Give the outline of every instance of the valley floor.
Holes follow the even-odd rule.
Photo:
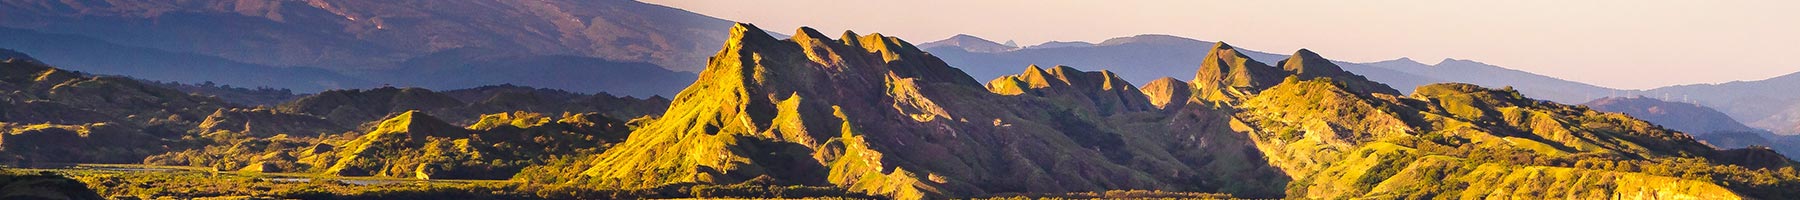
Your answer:
[[[628,199],[651,198],[700,199],[733,198],[875,199],[882,197],[849,192],[840,188],[800,186],[762,186],[746,185],[724,186],[695,185],[641,190],[609,190],[557,184],[541,184],[510,180],[428,180],[376,177],[348,177],[301,173],[265,173],[230,171],[218,171],[199,167],[165,166],[133,164],[68,164],[60,166],[33,168],[6,168],[6,174],[38,174],[63,176],[80,182],[101,196],[110,199],[420,199]],[[1230,195],[1224,194],[1133,190],[1058,194],[997,194],[981,198],[988,199],[1035,199],[1148,198],[1215,199],[1230,199]]]
[[[264,173],[210,170],[205,168],[127,164],[76,164],[55,168],[7,168],[8,174],[54,174],[77,180],[102,196],[112,199],[185,199],[208,198],[253,199],[624,199],[647,198],[721,198],[744,197],[822,198],[873,199],[872,196],[844,192],[835,188],[796,186],[690,186],[637,190],[605,190],[566,185],[529,183],[509,180],[428,180],[374,177],[347,177],[300,173]]]

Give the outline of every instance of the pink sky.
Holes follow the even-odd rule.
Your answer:
[[[1669,85],[1757,80],[1800,71],[1800,10],[1800,1],[1434,1],[1418,0],[1396,1],[1027,1],[1023,0],[977,1],[930,0],[888,1],[844,0],[759,0],[755,1],[671,0],[644,0],[725,19],[754,23],[763,28],[785,33],[797,26],[810,26],[829,33],[850,29],[862,33],[879,32],[921,44],[959,34],[969,34],[997,41],[1014,40],[1024,46],[1053,40],[1097,42],[1109,38],[1153,33],[1175,35],[1209,41],[1227,41],[1239,47],[1281,53],[1307,47],[1333,59],[1362,62],[1408,57],[1430,63],[1443,58],[1469,59],[1540,74],[1620,89],[1644,89]]]

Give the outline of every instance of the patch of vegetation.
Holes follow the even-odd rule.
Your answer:
[[[11,198],[18,197],[45,197],[49,199],[100,199],[106,197],[117,199],[203,198],[304,199],[606,199],[719,198],[824,198],[879,199],[878,197],[833,187],[756,185],[676,185],[654,188],[627,190],[603,189],[572,185],[531,183],[512,181],[482,181],[460,180],[432,181],[404,179],[352,178],[324,176],[297,176],[249,173],[215,172],[176,170],[117,171],[96,169],[15,169],[0,175],[0,184],[10,191],[0,191],[0,196]]]
[[[0,199],[36,199],[59,200],[94,200],[103,199],[101,195],[90,189],[81,182],[63,176],[53,172],[40,172],[0,169]]]

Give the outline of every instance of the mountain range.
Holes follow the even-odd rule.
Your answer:
[[[1197,56],[1215,43],[1168,35],[1141,35],[1108,39],[1097,44],[1081,45],[1064,45],[1050,44],[995,52],[994,42],[969,35],[959,35],[952,38],[920,45],[954,65],[967,67],[972,75],[978,77],[992,77],[1007,73],[1007,66],[1051,63],[1099,67],[1121,72],[1130,81],[1147,82],[1168,74],[1179,74],[1194,70],[1202,61]],[[1578,103],[1613,94],[1616,90],[1464,60],[1447,59],[1435,65],[1424,64],[1405,58],[1395,60],[1366,63],[1331,61],[1348,71],[1362,75],[1376,81],[1393,85],[1404,93],[1420,85],[1445,82],[1465,82],[1491,87],[1513,86],[1533,97],[1562,102]],[[1286,55],[1243,49],[1245,56],[1267,61],[1282,60]]]
[[[493,0],[467,1],[296,1],[274,0],[227,1],[67,1],[25,0],[0,2],[0,25],[10,37],[0,40],[0,45],[32,54],[48,62],[63,63],[72,69],[105,74],[129,75],[145,79],[196,83],[207,81],[239,86],[288,88],[304,92],[392,85],[453,89],[507,82],[583,92],[608,92],[637,96],[674,95],[675,89],[639,88],[617,82],[674,80],[680,82],[706,60],[706,52],[720,43],[730,22],[672,8],[633,1],[515,1]],[[478,52],[503,52],[504,59],[461,58],[483,66],[411,66],[450,53],[467,53],[471,47]],[[635,73],[642,76],[613,76],[604,81],[545,83],[556,75],[581,76]],[[532,71],[501,73],[491,71],[451,71],[457,68],[521,68]],[[433,68],[441,72],[430,78],[403,69]],[[415,77],[411,79],[392,79],[388,77]]]
[[[1208,50],[1189,88],[1194,92],[1184,100],[1167,99],[1184,95],[1168,93],[1172,80],[1162,78],[1155,90],[1141,90],[1111,71],[1081,71],[1073,67],[1026,67],[1025,72],[996,78],[984,85],[902,39],[846,32],[837,40],[803,27],[791,39],[779,40],[748,24],[739,24],[702,77],[672,101],[669,111],[655,122],[635,130],[625,142],[600,155],[575,180],[600,187],[640,188],[683,183],[716,184],[761,183],[840,186],[849,190],[905,198],[980,196],[1001,193],[1057,193],[1098,190],[1138,189],[1219,191],[1245,197],[1342,198],[1391,198],[1425,196],[1544,198],[1659,197],[1734,198],[1757,190],[1730,189],[1704,181],[1585,163],[1613,163],[1700,162],[1759,168],[1794,164],[1768,149],[1717,150],[1684,134],[1626,116],[1527,98],[1513,89],[1489,89],[1467,84],[1434,84],[1418,87],[1410,96],[1343,70],[1306,49],[1274,68],[1221,43]],[[1584,193],[1553,192],[1576,187]]]
[[[1785,91],[1800,91],[1800,73],[1793,73],[1762,80],[1746,81],[1737,81],[1715,84],[1698,84],[1671,86],[1632,93],[1636,94],[1674,101],[1690,102],[1715,108],[1750,126],[1769,130],[1782,135],[1791,135],[1800,134],[1800,94]]]
[[[1193,55],[1202,59],[1190,81],[1164,77],[1139,86],[1111,70],[1085,71],[1073,66],[1023,66],[1023,71],[982,82],[907,41],[879,34],[841,33],[836,39],[804,26],[782,40],[751,24],[732,25],[723,45],[696,79],[672,99],[622,97],[503,85],[444,91],[394,87],[324,91],[275,105],[250,107],[123,78],[66,71],[15,53],[0,66],[0,89],[10,91],[0,105],[0,161],[16,166],[38,163],[141,163],[150,165],[202,167],[228,173],[297,173],[320,177],[376,177],[422,179],[509,179],[514,184],[633,191],[606,198],[651,197],[679,198],[863,196],[904,199],[1046,195],[1129,197],[1130,192],[1084,193],[1103,191],[1168,191],[1180,197],[1305,198],[1699,198],[1703,199],[1788,198],[1800,181],[1795,162],[1768,148],[1718,149],[1689,135],[1625,115],[1529,98],[1514,89],[1451,83],[1422,85],[1406,93],[1348,70],[1305,48],[1270,65],[1224,42]],[[570,190],[503,186],[542,198]],[[237,194],[230,184],[215,184],[220,193]],[[91,184],[87,187],[136,187],[140,184]]]
[[[226,196],[305,199],[338,197],[455,199],[476,197],[521,199],[756,198],[875,198],[900,199],[999,198],[1596,199],[1800,199],[1800,164],[1789,157],[1800,153],[1800,124],[1800,95],[1778,92],[1800,86],[1800,73],[1756,81],[1675,86],[1646,90],[1618,90],[1455,58],[1428,65],[1407,58],[1365,63],[1339,61],[1305,48],[1282,54],[1168,35],[1136,35],[1094,43],[1075,41],[1023,46],[963,35],[921,44],[879,33],[826,33],[800,26],[791,36],[673,8],[632,1],[540,0],[400,1],[286,0],[94,1],[0,0],[0,63],[0,167],[0,198],[200,198]],[[196,170],[91,173],[40,169],[71,164],[131,164]],[[401,180],[393,184],[360,184],[352,180]],[[305,177],[301,184],[273,177]]]
[[[1670,102],[1642,96],[1638,97],[1612,97],[1599,99],[1583,104],[1596,110],[1622,113],[1693,135],[1698,139],[1720,148],[1769,148],[1787,155],[1800,155],[1800,136],[1776,134],[1767,130],[1747,126],[1716,110],[1692,103]]]
[[[1800,90],[1800,73],[1780,76],[1764,80],[1670,86],[1646,90],[1623,90],[1566,80],[1469,60],[1447,58],[1434,64],[1427,64],[1408,58],[1363,63],[1331,61],[1346,70],[1395,87],[1402,92],[1411,92],[1412,88],[1433,83],[1452,82],[1470,83],[1490,87],[1513,87],[1529,97],[1565,103],[1581,103],[1607,97],[1649,96],[1674,101],[1691,101],[1715,108],[1753,127],[1772,131],[1779,134],[1800,134],[1800,102],[1800,96],[1768,91]],[[1168,74],[1179,74],[1199,67],[1202,60],[1194,56],[1214,43],[1168,35],[1142,35],[1109,39],[1098,44],[1061,45],[1068,42],[1052,42],[1041,45],[997,51],[994,42],[974,36],[960,35],[948,39],[920,44],[934,54],[957,66],[965,66],[973,77],[997,77],[1010,72],[1007,66],[1056,63],[1069,65],[1094,66],[1120,72],[1128,81],[1147,82]],[[1284,55],[1241,49],[1246,56],[1260,60],[1280,60]]]

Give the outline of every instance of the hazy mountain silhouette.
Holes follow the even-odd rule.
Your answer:
[[[564,89],[575,92],[588,93],[604,92],[614,94],[640,97],[659,96],[672,96],[681,89],[683,84],[690,83],[695,79],[695,73],[671,71],[649,63],[612,61],[598,58],[564,55],[539,55],[521,54],[491,49],[464,48],[444,51],[414,58],[400,64],[400,68],[392,70],[380,70],[369,76],[369,80],[382,80],[395,85],[414,86],[442,90],[465,88],[486,85],[512,84],[535,87]]]
[[[1510,86],[1521,91],[1526,95],[1535,98],[1543,99],[1566,103],[1578,103],[1609,95],[1616,94],[1619,90],[1572,81],[1491,65],[1470,60],[1451,59],[1447,58],[1434,65],[1428,65],[1406,58],[1392,60],[1367,63],[1367,65],[1385,68],[1407,73],[1419,75],[1436,79],[1475,84],[1490,87]]]
[[[74,1],[20,0],[0,2],[0,26],[88,36],[119,44],[156,48],[176,52],[190,52],[257,64],[281,66],[320,66],[336,70],[385,68],[411,57],[449,49],[472,47],[496,48],[535,54],[556,54],[579,55],[625,61],[648,62],[679,70],[696,71],[702,66],[708,49],[716,48],[730,22],[678,9],[632,1],[579,1],[575,0],[523,1],[484,0],[460,1],[416,0],[376,1],[334,0],[304,1],[263,0],[141,1]]]
[[[919,48],[929,49],[937,47],[949,46],[959,48],[971,52],[978,52],[987,53],[1007,51],[1019,48],[1013,45],[1003,44],[973,36],[964,34],[959,34],[947,39],[934,42],[919,44]]]
[[[1749,127],[1716,110],[1695,104],[1662,101],[1657,99],[1638,96],[1640,97],[1610,97],[1597,99],[1583,104],[1599,111],[1618,112],[1661,125],[1668,128],[1688,133],[1722,148],[1741,148],[1751,145],[1758,145],[1769,146],[1769,141],[1761,136],[1768,135],[1767,131]]]
[[[1794,73],[1762,80],[1750,81],[1737,81],[1715,84],[1696,84],[1672,86],[1634,92],[1634,94],[1680,101],[1689,101],[1715,108],[1751,126],[1770,130],[1779,134],[1790,135],[1800,134],[1800,91],[1800,78],[1800,73]]]
[[[210,82],[243,87],[276,87],[304,91],[315,91],[342,88],[373,87],[374,83],[323,69],[307,67],[281,67],[244,63],[200,54],[172,52],[155,49],[120,45],[82,36],[63,34],[48,34],[18,29],[0,28],[0,46],[29,54],[33,57],[46,63],[55,63],[68,69],[100,74],[123,75],[152,80],[194,83]]]
[[[1022,47],[1028,49],[1045,49],[1052,48],[1075,47],[1090,47],[1096,44],[1086,42],[1078,41],[1048,41],[1037,45],[1033,45]]]
[[[632,1],[581,1],[577,0],[521,1],[487,0],[459,1],[414,0],[386,1],[326,0],[310,1],[261,0],[141,1],[74,1],[20,0],[0,2],[0,27],[8,28],[0,48],[13,48],[76,70],[132,76],[152,80],[197,83],[207,81],[236,86],[290,88],[304,93],[337,88],[364,88],[380,84],[421,85],[444,89],[506,83],[533,85],[586,92],[607,91],[637,96],[655,94],[672,95],[679,87],[625,87],[618,82],[673,80],[677,83],[692,79],[664,70],[647,70],[642,65],[678,71],[698,71],[722,40],[730,22],[678,9]],[[471,55],[460,53],[439,53],[474,48],[506,51],[505,60],[482,56],[458,59],[478,62],[429,66],[407,65],[423,59],[447,60],[442,55]],[[506,66],[510,71],[466,72],[476,64],[483,66]],[[542,80],[549,75],[560,75],[566,79],[578,76],[602,81]],[[401,69],[426,70],[437,74],[397,73]],[[415,75],[437,75],[426,81]],[[396,73],[408,78],[394,80]]]

